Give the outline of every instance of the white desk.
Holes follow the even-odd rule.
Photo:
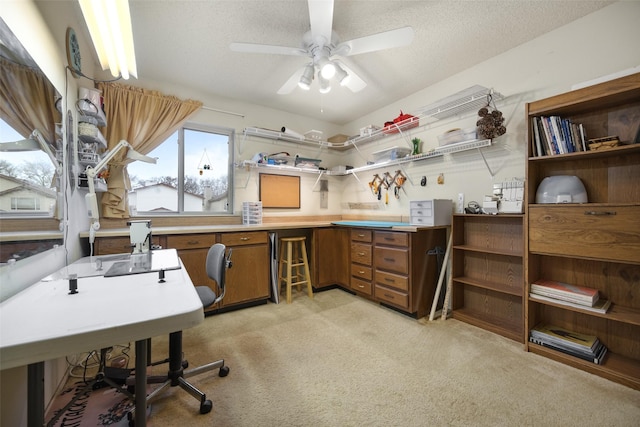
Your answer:
[[[52,275],[38,282],[0,304],[0,370],[29,364],[29,426],[43,426],[43,388],[34,382],[43,374],[43,361],[126,342],[136,341],[136,374],[136,390],[146,390],[146,338],[191,328],[204,320],[202,304],[185,269],[174,269],[175,259],[181,264],[174,249],[153,251],[155,267],[166,268],[164,283],[159,283],[159,272],[154,272],[112,277],[101,277],[95,269],[95,258],[103,258],[102,274],[107,271],[112,263],[123,258],[102,257],[84,258]],[[145,393],[136,393],[136,427],[146,426]],[[77,294],[69,295],[68,273],[78,274]],[[37,416],[32,417],[32,411],[40,411]],[[42,390],[32,390],[36,386]]]

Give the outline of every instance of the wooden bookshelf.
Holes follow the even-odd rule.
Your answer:
[[[526,112],[529,126],[526,198],[525,259],[526,296],[529,296],[529,285],[539,279],[548,279],[598,289],[601,298],[610,299],[612,304],[607,313],[602,314],[525,297],[525,322],[527,341],[531,329],[543,321],[580,333],[597,336],[609,350],[601,366],[527,342],[527,350],[640,390],[640,220],[640,144],[636,143],[640,130],[640,73],[526,104]],[[588,139],[617,135],[623,145],[614,148],[557,155],[534,156],[532,123],[536,116],[558,115],[585,126]],[[544,177],[557,175],[574,175],[581,180],[587,192],[588,204],[536,204],[536,189]]]
[[[524,244],[523,239],[523,215],[465,215],[457,214],[453,216],[452,233],[453,250],[452,261],[452,281],[453,285],[452,304],[452,314],[454,318],[504,336],[519,342],[524,342],[523,301],[524,276],[523,267]]]

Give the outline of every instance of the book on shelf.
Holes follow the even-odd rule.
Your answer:
[[[580,309],[602,314],[605,314],[611,306],[611,300],[599,299],[593,306],[589,306],[568,301],[558,298],[530,292],[530,296],[532,299],[546,302],[550,302],[566,306]]]
[[[569,119],[563,118],[559,116],[536,116],[532,118],[532,124],[533,135],[532,150],[534,156],[544,156],[571,153],[581,151],[587,151],[586,136],[583,124],[574,123]]]
[[[570,349],[559,346],[553,344],[537,338],[530,337],[530,342],[576,357],[593,363],[601,365],[603,362],[608,350],[606,346],[600,342],[595,351],[591,354],[587,354],[573,351]]]
[[[591,307],[599,300],[599,291],[596,289],[570,284],[553,280],[543,279],[539,279],[531,284],[530,291],[536,294],[551,297],[553,297],[578,304],[586,305]]]
[[[545,324],[540,324],[531,329],[530,336],[560,347],[588,354],[594,353],[600,342],[596,336],[578,333],[555,325]]]

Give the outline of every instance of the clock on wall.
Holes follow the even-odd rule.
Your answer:
[[[71,70],[74,77],[79,78],[80,77],[79,73],[81,72],[81,58],[79,46],[76,34],[72,27],[68,27],[66,34],[66,47],[68,64]]]

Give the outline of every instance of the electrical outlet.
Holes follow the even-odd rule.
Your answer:
[[[460,213],[464,213],[464,195],[463,193],[459,193],[458,195],[458,199],[457,212]]]

